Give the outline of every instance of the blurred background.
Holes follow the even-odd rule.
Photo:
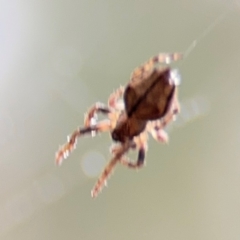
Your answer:
[[[240,71],[240,1],[208,0],[163,1],[155,0],[124,0],[120,1],[100,0],[61,0],[36,1],[24,0],[0,0],[0,7],[0,170],[0,239],[5,240],[79,239],[88,240],[101,239],[108,240],[157,239],[174,240],[213,240],[240,239]],[[121,85],[126,84],[133,69],[157,53],[166,52],[185,51],[195,40],[197,44],[187,58],[177,64],[182,76],[179,98],[182,104],[182,112],[177,121],[169,127],[170,141],[169,145],[162,145],[150,139],[146,167],[140,171],[134,171],[118,166],[108,185],[96,199],[91,199],[90,192],[104,165],[110,159],[109,148],[112,143],[108,133],[94,138],[86,137],[79,140],[77,148],[59,169],[54,163],[54,157],[59,145],[64,143],[68,134],[83,123],[83,116],[90,105],[97,101],[106,102],[110,93]]]

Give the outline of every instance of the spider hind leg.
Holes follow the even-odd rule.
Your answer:
[[[181,53],[161,53],[151,58],[145,63],[138,67],[134,70],[131,76],[131,78],[133,81],[140,78],[143,78],[144,74],[148,73],[153,69],[156,64],[167,64],[167,65],[175,61],[177,61],[183,58],[183,54]]]

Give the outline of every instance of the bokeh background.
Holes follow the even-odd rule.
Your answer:
[[[111,240],[145,240],[149,239],[180,240],[240,240],[240,47],[240,5],[239,1],[203,0],[170,0],[166,1],[154,0],[124,0],[120,1],[100,0],[47,0],[0,0],[0,195],[0,240],[55,240],[75,239],[90,240],[98,239]],[[197,44],[187,58],[177,64],[182,76],[179,98],[182,104],[182,112],[177,121],[169,127],[170,141],[169,145],[161,145],[150,139],[146,168],[136,172],[119,165],[104,191],[94,201],[90,196],[90,191],[104,165],[109,159],[110,136],[106,134],[93,138],[87,137],[79,140],[77,149],[59,169],[54,163],[54,156],[58,146],[66,141],[66,136],[83,123],[83,115],[90,105],[97,101],[106,102],[109,95],[116,88],[126,83],[132,70],[137,66],[159,52],[185,51],[195,39]]]

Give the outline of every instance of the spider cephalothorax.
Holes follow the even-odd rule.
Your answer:
[[[171,69],[168,64],[181,58],[183,54],[175,53],[173,54],[160,54],[134,70],[130,80],[126,87],[121,87],[111,94],[108,101],[108,107],[101,103],[96,103],[90,108],[85,117],[84,127],[78,129],[68,138],[68,142],[60,148],[56,155],[56,163],[61,164],[63,158],[67,158],[69,153],[75,148],[77,142],[77,138],[87,133],[97,133],[106,131],[110,131],[112,138],[116,143],[111,150],[112,158],[102,173],[92,191],[92,197],[96,197],[99,192],[102,188],[111,172],[112,172],[117,162],[118,162],[130,168],[139,168],[143,166],[145,155],[147,148],[148,132],[152,135],[155,140],[162,142],[168,142],[168,135],[164,130],[165,126],[173,120],[180,109],[177,97],[177,86],[179,83],[179,77],[176,71]],[[138,149],[138,158],[135,163],[131,162],[125,155],[131,149]],[[95,118],[97,113],[107,114],[108,118],[93,124]]]

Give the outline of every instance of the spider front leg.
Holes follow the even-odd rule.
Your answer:
[[[77,129],[69,136],[66,144],[60,147],[58,151],[56,152],[55,161],[57,165],[61,165],[62,161],[68,157],[70,153],[71,152],[75,149],[77,141],[77,138],[84,135],[88,133],[96,132],[100,132],[109,131],[111,128],[111,124],[110,120],[104,120],[100,122],[93,126],[89,126]]]
[[[103,186],[107,184],[107,179],[109,178],[113,171],[116,165],[120,160],[124,154],[128,151],[131,146],[131,142],[127,142],[123,144],[114,145],[111,150],[114,156],[113,157],[105,167],[103,171],[98,179],[91,192],[91,196],[94,198],[97,197],[97,196],[101,190],[102,190]]]
[[[138,157],[136,162],[134,163],[130,161],[126,157],[122,157],[120,161],[121,164],[128,167],[128,168],[137,169],[138,169],[144,166],[144,162],[147,149],[147,141],[148,139],[147,132],[143,132],[139,137],[135,137],[134,141],[134,145],[132,145],[132,148],[137,148],[138,150]]]
[[[123,157],[120,161],[121,164],[129,168],[136,169],[138,169],[144,166],[144,164],[146,149],[144,148],[140,148],[138,151],[138,157],[136,163],[133,163],[129,161],[129,159]]]
[[[107,183],[107,180],[113,171],[116,165],[119,160],[118,158],[114,157],[114,158],[110,160],[110,161],[104,169],[104,170],[98,179],[94,187],[91,192],[91,196],[94,198],[97,197],[97,196],[102,189],[105,184],[106,187]]]

